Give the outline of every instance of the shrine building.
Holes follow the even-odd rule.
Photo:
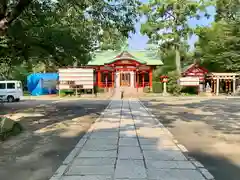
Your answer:
[[[124,51],[120,52],[112,51],[102,51],[96,53],[95,57],[87,65],[87,66],[95,69],[96,74],[95,85],[101,88],[114,88],[123,87],[142,88],[146,86],[152,87],[152,80],[153,70],[158,66],[164,65],[158,56],[154,53],[150,51]]]

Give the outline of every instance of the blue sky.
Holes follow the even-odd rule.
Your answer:
[[[145,20],[145,18],[141,18],[139,22],[137,22],[135,26],[136,32],[135,34],[130,33],[129,44],[129,48],[132,49],[137,50],[141,50],[145,48],[146,46],[147,40],[148,42],[148,37],[146,36],[141,35],[140,30],[141,25]],[[212,16],[208,19],[206,18],[202,18],[199,20],[193,19],[189,19],[189,25],[192,27],[196,27],[196,25],[206,26],[210,26],[214,19],[213,17],[215,13],[215,9],[214,7],[210,7],[206,10],[208,10],[208,13]],[[189,44],[191,47],[192,50],[194,48],[194,44],[197,40],[199,38],[195,35],[193,35],[189,40]],[[140,0],[145,3],[149,0]]]

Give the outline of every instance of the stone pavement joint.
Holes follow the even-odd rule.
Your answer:
[[[173,136],[152,114],[138,99],[120,100],[115,98],[95,122],[69,155],[50,180],[213,180],[214,178],[203,165],[194,159],[186,158],[184,155],[188,150],[176,140]]]

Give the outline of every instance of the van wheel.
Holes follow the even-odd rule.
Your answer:
[[[14,97],[12,96],[8,96],[7,99],[8,102],[13,102],[14,101]]]

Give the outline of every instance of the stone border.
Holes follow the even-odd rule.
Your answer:
[[[215,180],[213,175],[205,168],[204,167],[200,162],[191,157],[186,157],[185,153],[189,152],[186,147],[178,142],[177,139],[175,139],[172,133],[157,119],[155,115],[151,112],[153,110],[151,110],[142,103],[141,100],[137,99],[136,99],[140,104],[152,117],[157,123],[166,133],[168,135],[172,138],[173,141],[176,145],[182,152],[183,154],[196,168],[203,176],[207,180]]]
[[[81,149],[85,144],[91,134],[93,130],[93,126],[92,125],[96,122],[100,121],[101,119],[104,115],[104,111],[110,107],[112,103],[112,101],[110,101],[107,107],[103,110],[99,116],[91,125],[91,126],[88,130],[75,146],[74,148],[65,159],[62,164],[56,171],[49,180],[60,180],[60,179],[69,168],[70,165],[73,161],[75,157],[79,154]]]

